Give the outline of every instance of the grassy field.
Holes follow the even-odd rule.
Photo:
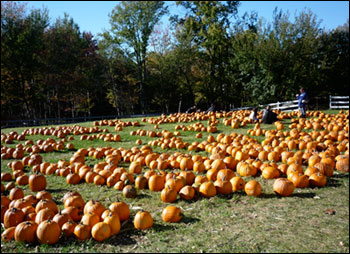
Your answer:
[[[97,186],[93,184],[81,183],[77,185],[70,185],[66,184],[65,178],[53,175],[47,176],[47,190],[50,191],[59,208],[63,208],[62,197],[68,190],[75,190],[82,194],[85,202],[97,198],[107,207],[118,198],[128,204],[131,210],[130,219],[123,224],[120,233],[100,243],[92,239],[81,242],[72,237],[68,238],[62,237],[58,243],[54,245],[25,244],[13,241],[7,242],[1,242],[1,251],[14,253],[33,252],[88,252],[92,253],[117,252],[221,252],[226,253],[241,252],[332,252],[349,253],[349,174],[336,172],[328,180],[325,188],[316,188],[296,189],[291,197],[280,197],[275,194],[272,187],[274,180],[266,180],[259,176],[253,178],[261,183],[263,191],[260,197],[247,196],[244,192],[233,193],[227,196],[219,195],[209,198],[198,197],[190,201],[184,201],[179,198],[174,204],[182,208],[183,219],[178,223],[166,223],[162,221],[161,216],[162,211],[168,204],[161,202],[159,192],[153,192],[149,190],[138,190],[138,196],[133,199],[124,198],[122,192],[106,186]],[[124,119],[122,121],[140,121],[141,127],[124,127],[122,131],[117,132],[122,138],[122,142],[107,142],[97,139],[93,141],[81,141],[79,136],[74,136],[74,140],[68,142],[75,144],[75,149],[91,147],[119,147],[130,148],[136,146],[135,141],[140,138],[144,144],[154,139],[146,136],[129,136],[130,131],[139,129],[154,130],[153,125],[141,122],[140,118]],[[153,227],[144,231],[135,230],[132,222],[135,214],[141,208],[148,211],[152,214],[154,221]],[[63,159],[68,161],[75,151],[64,150],[59,152],[41,153],[44,161],[53,162]],[[249,124],[245,127],[233,130],[230,126],[223,126],[221,119],[214,137],[221,133],[229,134],[235,132],[246,135],[248,129],[253,128],[253,124]],[[195,139],[195,132],[189,131],[180,131],[182,139],[190,143],[207,139],[209,133],[203,133],[203,139]],[[38,135],[26,135],[26,139],[36,140],[57,137]],[[166,129],[173,132],[175,124],[160,124],[159,131]],[[10,172],[7,163],[11,160],[1,160],[1,172]],[[165,152],[174,153],[177,149],[163,150],[159,147],[152,147],[155,152]],[[3,129],[1,133],[8,133],[12,131],[22,132],[25,128]],[[101,161],[89,158],[85,163],[91,166]],[[92,121],[76,125],[93,127]],[[112,133],[116,133],[114,127],[102,126]],[[25,141],[14,141],[14,143],[6,146],[13,147]],[[273,125],[262,125],[262,129],[274,129]],[[25,194],[31,194],[30,188],[24,186]],[[282,120],[286,127],[290,124],[291,120]],[[128,167],[128,163],[121,163],[120,166]],[[30,175],[30,169],[26,167],[26,173]],[[327,113],[336,113],[339,111],[327,111]],[[201,155],[208,155],[207,152],[200,152]],[[247,181],[253,177],[243,177]],[[188,150],[181,150],[182,153],[188,153]],[[203,121],[203,125],[207,126],[207,122]]]

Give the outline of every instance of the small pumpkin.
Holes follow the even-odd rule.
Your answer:
[[[199,188],[199,193],[203,196],[208,198],[211,197],[215,196],[217,193],[214,183],[212,181],[208,181],[201,184]]]
[[[64,236],[65,236],[69,237],[73,235],[74,231],[75,228],[77,224],[74,222],[70,220],[69,221],[63,224],[61,228],[61,230]]]
[[[99,222],[92,227],[91,234],[94,239],[100,242],[104,241],[105,240],[111,236],[111,229],[109,225],[105,222]]]
[[[126,185],[123,189],[123,196],[127,198],[135,198],[137,196],[137,192],[136,188],[132,185]]]
[[[232,187],[232,191],[234,192],[244,190],[245,186],[245,182],[244,179],[238,176],[236,176],[230,179],[230,180]]]
[[[104,218],[104,222],[108,224],[110,226],[111,230],[111,235],[114,235],[119,233],[121,227],[120,222],[119,216],[116,214],[110,213]]]
[[[309,182],[311,186],[318,187],[324,187],[326,185],[327,181],[327,177],[321,173],[319,172],[317,173],[312,174],[309,178]]]
[[[82,220],[81,218],[81,223],[87,225],[88,225],[92,228],[94,225],[100,222],[100,217],[96,214],[94,214],[90,212],[88,213],[83,215]]]
[[[294,184],[292,182],[285,178],[279,178],[277,179],[276,179],[273,186],[273,190],[278,194],[285,197],[292,195],[295,188]]]
[[[190,200],[194,198],[195,194],[195,189],[191,186],[190,186],[187,185],[183,187],[179,192],[180,197],[185,200]]]
[[[153,226],[153,219],[151,215],[148,211],[140,211],[135,215],[134,222],[134,227],[137,229],[142,230],[150,228]]]
[[[79,224],[75,226],[73,234],[78,238],[76,239],[83,240],[87,240],[91,238],[91,227],[87,225],[85,225],[81,223],[79,223]]]
[[[14,235],[16,227],[9,227],[11,228],[7,228],[6,231],[5,229],[1,235],[1,237],[2,241],[6,242],[10,241],[14,239]]]
[[[179,207],[173,206],[167,206],[167,207],[163,209],[162,214],[162,220],[165,222],[176,222],[180,221],[182,217],[181,214],[181,209]]]
[[[47,182],[46,181],[46,177],[44,175],[38,174],[32,174],[31,176],[30,174],[28,185],[29,183],[29,189],[30,187],[31,191],[41,191],[46,189]]]
[[[177,199],[177,192],[176,190],[169,187],[168,188],[164,188],[161,192],[161,198],[162,202],[172,203],[173,202]]]
[[[126,203],[117,201],[119,202],[114,202],[109,206],[109,210],[114,214],[118,214],[120,221],[124,221],[128,219],[130,215],[130,211],[129,207]]]
[[[260,183],[255,180],[250,180],[245,184],[245,188],[244,188],[247,195],[254,196],[259,196],[262,192],[262,188],[260,184]]]
[[[153,175],[149,178],[148,185],[150,190],[153,191],[160,191],[164,188],[165,182],[165,180],[163,176],[159,175]]]
[[[23,211],[14,207],[13,208],[6,210],[5,214],[4,215],[4,225],[6,229],[12,227],[16,226],[24,220],[24,215]]]

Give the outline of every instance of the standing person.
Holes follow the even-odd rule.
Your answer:
[[[196,111],[198,110],[196,105],[193,106],[186,110],[186,113],[198,112]]]
[[[209,107],[205,113],[212,112],[214,112],[215,108],[215,105],[212,103],[210,107]]]
[[[271,124],[275,122],[276,120],[277,122],[277,114],[271,110],[271,106],[268,105],[263,113],[262,119],[262,123],[267,124]]]
[[[250,115],[249,116],[250,120],[251,118],[254,123],[257,122],[258,122],[259,119],[257,118],[258,110],[256,107],[254,108],[253,109]]]
[[[304,89],[305,88],[300,88],[300,94],[296,94],[296,96],[298,100],[298,105],[301,115],[302,118],[306,118],[306,106],[308,102],[308,98],[306,93]]]

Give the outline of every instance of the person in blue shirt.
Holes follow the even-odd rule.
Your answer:
[[[296,96],[298,100],[298,105],[301,115],[302,118],[306,118],[306,106],[308,102],[308,98],[306,93],[304,89],[305,88],[300,88],[300,94],[296,94]]]

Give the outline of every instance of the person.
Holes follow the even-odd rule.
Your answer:
[[[255,106],[255,109],[254,107],[250,115],[249,116],[250,120],[251,118],[253,122],[258,122],[257,113],[258,115],[258,110]]]
[[[268,105],[263,113],[262,119],[262,123],[267,124],[271,124],[277,121],[277,114],[271,110],[271,106],[269,105]]]
[[[298,100],[298,104],[299,110],[301,114],[302,119],[303,118],[306,118],[306,106],[308,102],[308,98],[306,93],[304,89],[305,88],[300,88],[300,95],[298,94],[296,94],[296,96]]]
[[[210,107],[209,107],[205,113],[212,112],[214,112],[215,107],[216,106],[212,103]]]
[[[186,110],[186,114],[187,113],[197,112],[197,106],[195,105]]]

